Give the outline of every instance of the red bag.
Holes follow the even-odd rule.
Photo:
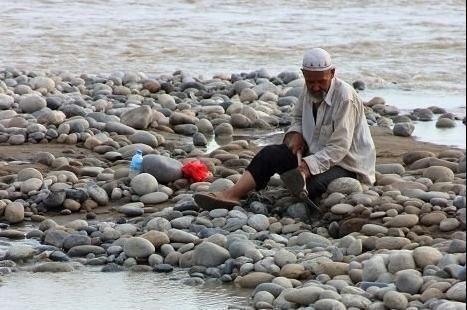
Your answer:
[[[196,161],[192,161],[187,163],[183,165],[182,170],[183,175],[187,178],[191,179],[196,182],[200,182],[205,180],[207,179],[209,175],[209,171],[206,165],[197,159]]]

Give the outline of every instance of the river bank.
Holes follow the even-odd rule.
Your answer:
[[[202,81],[180,72],[154,80],[141,73],[129,72],[110,75],[73,75],[64,73],[46,76],[9,69],[0,72],[0,239],[0,301],[7,299],[13,309],[25,306],[35,309],[31,299],[19,298],[11,285],[34,275],[37,285],[47,283],[48,274],[41,280],[40,272],[55,272],[85,275],[91,270],[129,274],[145,273],[144,279],[174,273],[177,290],[202,296],[204,287],[232,287],[229,296],[207,294],[219,302],[210,308],[219,308],[224,300],[232,308],[302,308],[312,304],[315,309],[384,308],[406,309],[426,307],[439,310],[465,307],[465,150],[418,141],[410,137],[416,126],[413,121],[444,119],[443,124],[453,124],[455,117],[437,106],[402,113],[380,97],[366,101],[366,114],[377,149],[377,183],[367,187],[354,180],[340,179],[330,186],[319,203],[328,211],[321,216],[312,216],[304,203],[289,195],[278,177],[274,177],[265,191],[251,196],[233,209],[200,210],[191,197],[193,193],[217,190],[232,186],[261,146],[281,139],[280,131],[290,124],[290,114],[303,83],[295,72],[283,72],[275,77],[262,70],[242,75],[223,75]],[[205,182],[192,183],[181,174],[182,164],[195,159],[203,161],[214,176]],[[156,304],[204,308],[202,303],[185,303],[152,295],[138,304],[138,297],[131,304],[145,309],[148,298],[153,308]],[[137,148],[144,152],[143,173],[132,180],[128,179],[128,163]],[[94,273],[87,285],[101,285],[95,294],[111,294]],[[129,287],[117,289],[119,295],[135,289],[140,278],[128,279]],[[151,281],[142,293],[153,294],[159,287]],[[71,295],[62,299],[65,306],[79,297]],[[103,276],[116,281],[123,276]],[[252,297],[235,299],[235,295]],[[90,310],[97,305],[85,304]]]

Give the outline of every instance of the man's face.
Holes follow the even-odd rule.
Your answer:
[[[335,69],[331,69],[324,71],[312,71],[302,70],[307,88],[310,94],[315,98],[322,101],[325,98],[326,94],[330,87],[332,79],[335,73]]]

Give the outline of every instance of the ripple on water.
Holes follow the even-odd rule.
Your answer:
[[[403,0],[387,1],[354,0],[343,2],[339,0],[320,1],[256,0],[234,0],[223,3],[214,0],[196,1],[177,0],[157,2],[157,9],[153,0],[115,0],[107,1],[85,0],[76,1],[2,0],[2,10],[0,14],[0,29],[11,35],[4,35],[0,47],[3,65],[14,65],[29,69],[68,70],[77,73],[103,73],[118,70],[134,70],[153,73],[168,73],[180,69],[197,74],[211,75],[220,72],[250,71],[263,67],[275,73],[286,69],[297,70],[304,49],[317,42],[332,53],[341,75],[348,80],[364,78],[368,84],[389,86],[396,81],[400,87],[423,89],[440,89],[444,94],[453,91],[465,93],[465,41],[465,1],[445,1],[431,0],[407,2]]]
[[[146,310],[153,309],[163,310],[186,309],[225,309],[228,305],[245,304],[248,293],[228,285],[221,285],[214,287],[192,287],[183,285],[181,279],[188,277],[186,271],[178,271],[171,274],[139,273],[124,272],[112,273],[103,273],[94,268],[83,268],[78,271],[67,273],[30,273],[24,272],[12,273],[5,277],[5,284],[0,287],[0,302],[2,309],[17,310],[31,310],[56,308],[61,310],[92,309]]]

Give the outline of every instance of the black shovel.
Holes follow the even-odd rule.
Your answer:
[[[306,185],[305,177],[298,168],[287,171],[280,175],[281,179],[286,187],[291,193],[292,195],[297,197],[301,200],[305,202],[307,205],[321,213],[325,213],[309,198],[309,194]],[[302,160],[302,156],[301,152],[297,152],[298,167],[300,165]]]

